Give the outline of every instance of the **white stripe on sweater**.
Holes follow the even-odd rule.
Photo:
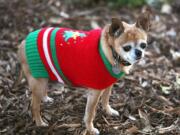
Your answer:
[[[48,36],[49,32],[53,29],[51,28],[47,28],[49,29],[46,29],[43,35],[43,49],[45,56],[47,62],[52,72],[60,83],[64,83],[61,77],[60,77],[52,63],[52,61],[51,61],[48,49]]]

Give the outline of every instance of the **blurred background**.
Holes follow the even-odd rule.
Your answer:
[[[150,7],[153,13],[150,31],[148,33],[149,36],[146,57],[136,65],[131,74],[126,76],[113,87],[113,91],[110,102],[113,108],[116,108],[120,113],[120,117],[110,117],[105,114],[99,105],[97,112],[97,116],[95,120],[95,125],[100,131],[102,135],[124,135],[135,134],[142,135],[147,134],[179,135],[180,133],[180,52],[180,0],[0,0],[0,134],[21,134],[26,135],[35,134],[42,135],[46,134],[71,135],[84,135],[88,134],[82,122],[86,103],[86,91],[81,90],[70,89],[59,84],[49,85],[49,94],[56,101],[52,104],[42,104],[43,115],[43,119],[49,123],[49,127],[43,128],[36,127],[32,119],[30,104],[30,92],[25,79],[17,86],[13,85],[16,79],[19,71],[17,56],[17,50],[20,43],[26,36],[30,32],[37,29],[48,26],[61,27],[70,27],[70,28],[87,30],[99,27],[103,28],[105,24],[110,23],[112,17],[120,17],[129,23],[134,23],[139,15],[146,6]]]

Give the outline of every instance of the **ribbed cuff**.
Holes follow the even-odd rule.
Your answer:
[[[32,32],[27,36],[26,41],[25,49],[27,61],[28,65],[29,65],[30,71],[33,77],[38,78],[47,78],[49,77],[47,72],[43,64],[38,51],[37,45],[37,41],[38,35],[40,31],[41,30],[37,30],[37,31]]]

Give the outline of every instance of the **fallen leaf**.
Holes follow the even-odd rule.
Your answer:
[[[134,134],[138,132],[138,128],[134,125],[133,126],[127,129],[126,128],[126,133],[130,134]]]
[[[161,89],[164,94],[170,94],[170,90],[172,89],[172,86],[166,86],[160,85]]]

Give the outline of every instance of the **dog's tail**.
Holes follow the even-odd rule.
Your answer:
[[[14,81],[13,88],[16,88],[20,83],[23,77],[23,71],[21,66],[19,62],[16,64],[16,80]]]
[[[24,42],[23,40],[19,46],[18,45],[17,55],[17,59],[18,57],[16,64],[16,71],[15,69],[16,72],[15,77],[16,75],[15,79],[16,78],[13,85],[13,88],[16,88],[20,83],[23,77],[23,71],[22,67],[20,63],[22,63],[21,56],[21,51],[20,50],[22,49],[20,49]]]

